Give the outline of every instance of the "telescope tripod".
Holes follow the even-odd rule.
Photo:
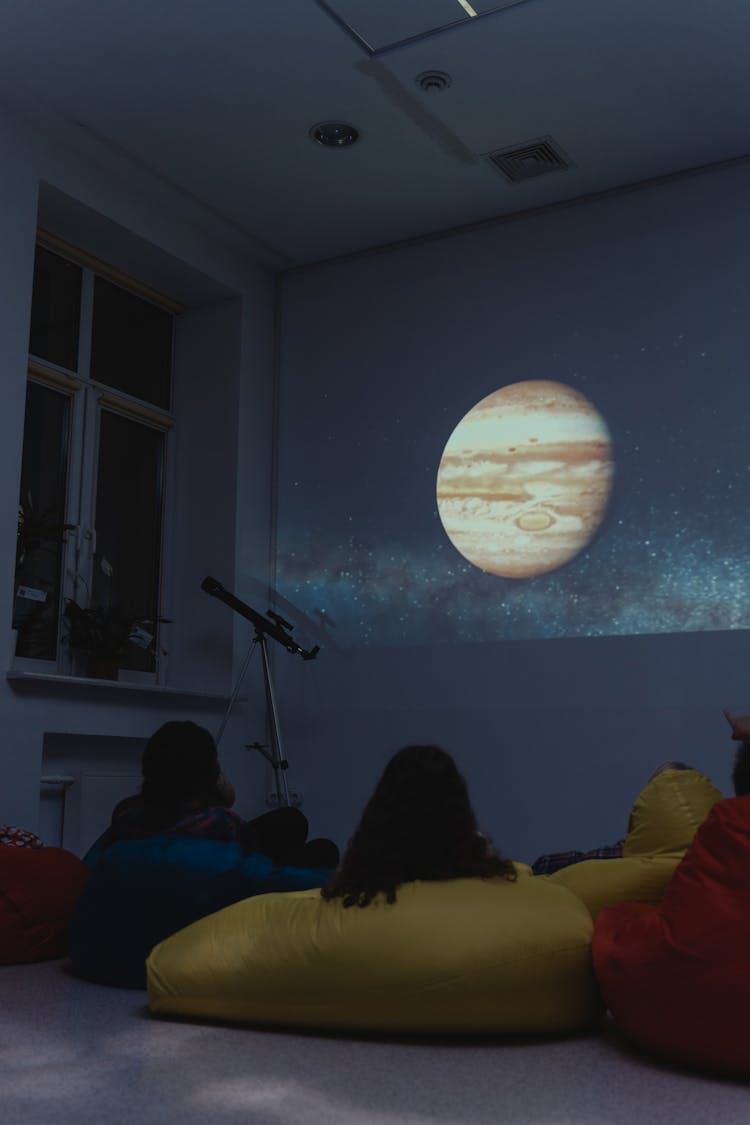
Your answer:
[[[270,730],[270,745],[258,742],[249,744],[246,748],[258,750],[272,767],[274,774],[276,794],[268,798],[267,803],[272,807],[300,805],[301,801],[299,794],[289,792],[286,777],[288,763],[283,754],[277,708],[268,654],[267,641],[269,636],[280,644],[286,651],[300,656],[306,661],[315,659],[320,649],[317,644],[307,651],[293,639],[290,630],[294,627],[270,609],[265,617],[229,592],[213,577],[207,576],[201,584],[201,589],[219,600],[251,622],[255,628],[255,633],[246,655],[217,735],[217,746],[223,734],[253,652],[256,646],[260,647],[262,655],[267,711]]]
[[[218,746],[237,698],[248,667],[257,646],[260,650],[262,661],[269,730],[269,743],[254,742],[247,744],[245,748],[257,750],[271,766],[273,770],[275,792],[267,798],[266,803],[272,808],[287,806],[298,806],[302,803],[299,793],[289,790],[286,773],[289,764],[283,753],[278,711],[272,677],[268,651],[267,636],[262,630],[256,630],[244,659],[228,705],[222,720],[216,740]]]

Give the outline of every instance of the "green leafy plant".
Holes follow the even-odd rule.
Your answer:
[[[63,541],[65,533],[73,529],[74,525],[55,519],[57,512],[57,504],[52,504],[40,513],[36,512],[30,490],[24,503],[19,503],[17,521],[16,562],[17,570],[36,552],[56,555],[59,549],[57,545]]]
[[[122,600],[111,602],[111,589],[113,569],[107,558],[101,557],[99,567],[107,580],[109,595],[106,605],[82,606],[74,599],[67,599],[63,611],[65,630],[64,639],[73,652],[85,657],[90,665],[94,663],[117,667],[126,655],[136,649],[156,655],[157,651],[157,628],[159,623],[169,623],[169,619],[163,617],[151,618],[133,612],[132,607]],[[79,578],[82,583],[88,592],[88,585]]]
[[[54,503],[39,510],[35,504],[32,493],[30,489],[18,507],[17,524],[15,586],[16,595],[13,601],[13,627],[18,631],[17,654],[26,657],[46,659],[54,658],[56,649],[58,618],[58,597],[61,562],[66,534],[74,526],[60,521],[58,506]]]
[[[165,622],[165,618],[152,619],[136,616],[122,601],[110,606],[81,607],[74,599],[67,599],[63,613],[66,625],[65,639],[72,651],[100,660],[116,660],[125,655],[131,646],[147,651],[155,651],[154,645],[157,622]]]

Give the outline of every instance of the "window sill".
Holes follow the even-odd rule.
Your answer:
[[[29,693],[53,695],[60,694],[78,694],[103,693],[116,695],[122,693],[166,699],[171,697],[225,705],[229,700],[229,694],[209,692],[191,688],[182,688],[170,685],[162,685],[100,679],[47,673],[12,670],[7,670],[6,678],[12,689],[20,693]]]

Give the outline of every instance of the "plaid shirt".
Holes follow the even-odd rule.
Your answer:
[[[234,841],[238,839],[240,827],[244,824],[238,814],[227,808],[214,806],[206,808],[190,810],[167,830],[169,833],[206,836],[215,839]]]
[[[163,833],[172,834],[198,835],[220,840],[237,841],[240,837],[240,831],[244,823],[237,813],[224,807],[215,806],[205,807],[196,802],[184,806],[181,815],[173,822],[155,822],[148,814],[140,795],[135,795],[121,801],[114,809],[110,827],[102,837],[105,848],[118,839],[136,839]]]
[[[534,875],[549,875],[567,866],[591,859],[601,859],[622,858],[624,839],[615,844],[610,846],[605,846],[585,852],[572,850],[565,852],[545,854],[539,857],[532,865]]]

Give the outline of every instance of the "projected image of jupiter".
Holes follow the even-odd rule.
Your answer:
[[[484,398],[463,417],[450,436],[441,458],[437,479],[437,507],[447,536],[463,557],[485,572],[509,578],[526,578],[552,571],[570,561],[588,544],[601,523],[610,493],[614,469],[610,434],[603,418],[583,394],[561,383],[542,379],[514,383]]]

